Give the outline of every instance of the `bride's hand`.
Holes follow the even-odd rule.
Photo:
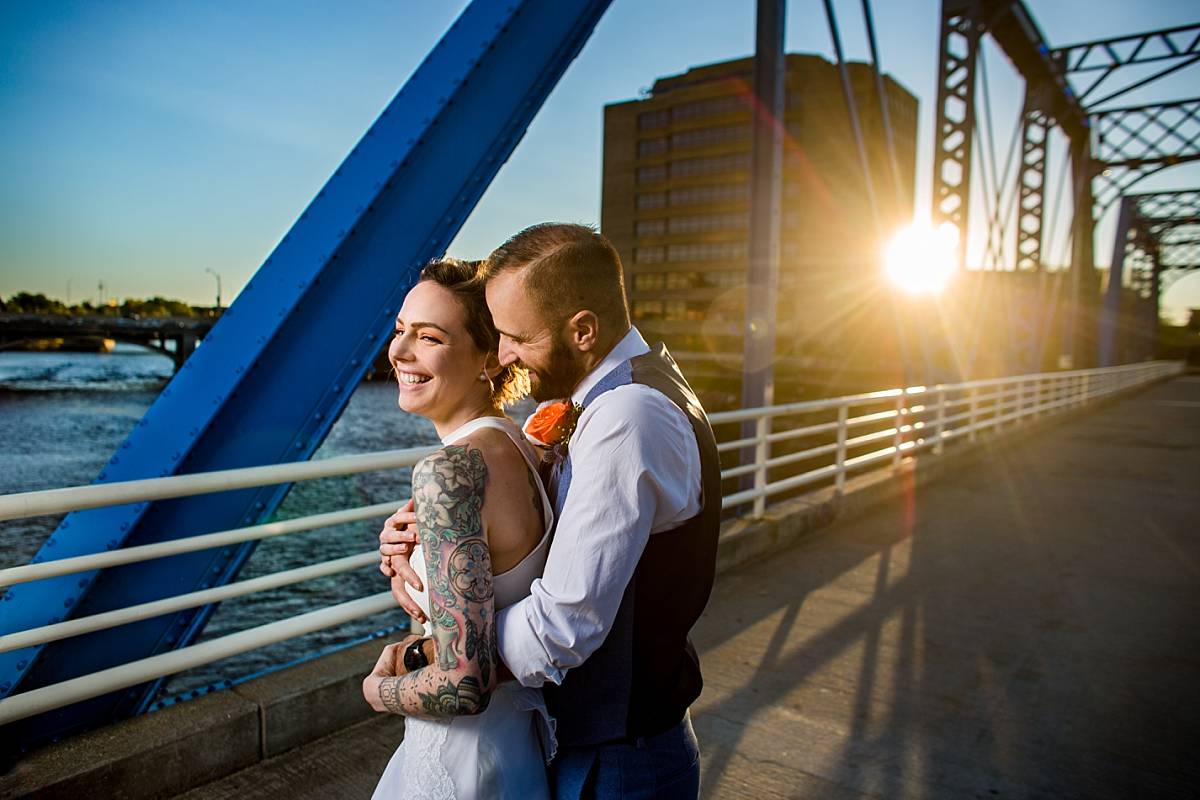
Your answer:
[[[380,692],[380,685],[384,679],[397,676],[405,673],[402,660],[404,650],[414,639],[421,638],[411,635],[397,643],[391,644],[384,647],[372,671],[363,681],[362,688],[363,696],[374,711],[383,712],[391,710],[383,704]]]

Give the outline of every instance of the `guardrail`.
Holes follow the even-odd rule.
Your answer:
[[[825,483],[842,492],[848,475],[886,462],[898,470],[904,457],[926,450],[939,455],[949,442],[974,440],[985,431],[997,431],[1183,372],[1179,362],[1150,362],[1130,366],[1026,375],[927,387],[923,386],[712,414],[714,428],[754,422],[754,435],[720,443],[721,454],[753,448],[753,462],[723,470],[722,479],[739,479],[752,486],[723,496],[723,509],[749,506],[751,515],[763,515],[768,498]],[[0,725],[319,630],[395,608],[389,592],[382,592],[1,699]],[[0,521],[93,508],[413,466],[430,448],[415,448],[314,461],[0,496]],[[164,543],[115,550],[0,570],[0,587],[357,521],[386,518],[405,501],[398,501],[211,533]],[[375,563],[378,553],[374,550],[213,588],[0,636],[0,652],[35,646],[160,615],[355,569]]]

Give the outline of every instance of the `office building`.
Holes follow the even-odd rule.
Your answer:
[[[748,247],[753,59],[746,58],[688,69],[687,73],[658,79],[643,98],[606,105],[601,228],[622,254],[634,320],[649,338],[665,340],[678,357],[739,367],[745,314],[744,291]],[[786,55],[780,286],[776,353],[791,361],[842,352],[847,335],[867,336],[881,324],[877,305],[880,242],[886,232],[911,219],[918,105],[916,97],[890,78],[884,77],[897,169],[892,169],[871,67],[860,62],[848,65],[880,215],[878,226],[869,203],[837,67],[818,55]]]

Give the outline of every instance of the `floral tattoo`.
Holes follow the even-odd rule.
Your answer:
[[[413,492],[421,545],[426,565],[432,632],[438,659],[428,667],[382,681],[380,688],[381,703],[391,712],[424,716],[452,716],[477,713],[486,708],[490,691],[495,685],[497,658],[492,567],[481,516],[488,476],[482,451],[463,445],[449,445],[430,455],[419,464],[413,473]]]

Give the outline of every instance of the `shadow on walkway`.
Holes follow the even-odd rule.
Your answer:
[[[707,687],[693,712],[704,755],[704,797],[1190,797],[1200,775],[1196,758],[1200,704],[1200,386],[1200,378],[1184,376],[1034,438],[988,452],[967,473],[914,492],[849,523],[836,525],[792,551],[721,578],[697,635]]]

